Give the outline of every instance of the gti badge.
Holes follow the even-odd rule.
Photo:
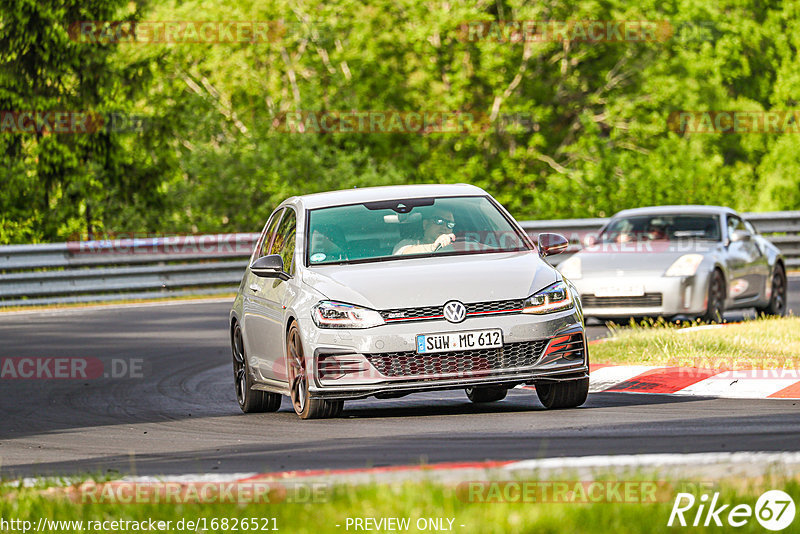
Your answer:
[[[446,320],[452,323],[461,323],[466,317],[466,308],[462,302],[453,300],[446,303],[443,308],[443,314]]]

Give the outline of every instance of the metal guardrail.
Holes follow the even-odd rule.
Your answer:
[[[149,298],[195,294],[217,294],[235,291],[259,234],[241,233],[151,238],[137,238],[34,245],[14,245],[0,246],[0,306],[18,306]],[[742,215],[783,251],[789,268],[800,269],[800,211],[764,213],[748,213]],[[523,228],[534,237],[541,232],[560,232],[570,240],[571,246],[566,253],[552,258],[556,263],[579,249],[586,236],[597,232],[609,219],[522,221]]]
[[[0,306],[40,305],[126,299],[137,299],[194,294],[215,294],[235,291],[259,234],[242,233],[193,236],[176,236],[153,238],[134,238],[52,244],[0,246]]]

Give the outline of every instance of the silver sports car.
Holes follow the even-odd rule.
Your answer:
[[[535,384],[539,400],[548,408],[581,406],[588,393],[588,357],[581,307],[575,288],[541,257],[565,250],[568,242],[557,234],[540,234],[538,248],[502,206],[483,190],[469,185],[423,185],[354,189],[289,198],[279,205],[267,221],[242,281],[229,318],[236,392],[243,412],[277,411],[283,395],[289,396],[296,413],[302,418],[335,417],[341,412],[344,400],[369,397],[390,398],[429,390],[464,389],[473,403],[503,400],[508,389],[518,384]]]
[[[585,248],[560,264],[559,269],[565,277],[574,283],[581,296],[586,316],[609,319],[652,316],[698,318],[711,322],[721,320],[723,312],[728,309],[754,307],[761,313],[772,315],[785,315],[787,302],[787,287],[784,261],[778,249],[757,233],[751,224],[730,208],[710,206],[665,206],[624,210],[613,216],[595,239],[590,239]]]

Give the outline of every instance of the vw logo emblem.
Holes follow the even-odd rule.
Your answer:
[[[443,308],[443,314],[446,320],[452,323],[461,323],[466,317],[466,308],[463,303],[454,300],[445,304]]]

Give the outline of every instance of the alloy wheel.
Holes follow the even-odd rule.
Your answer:
[[[724,308],[725,292],[724,281],[719,271],[714,271],[709,285],[708,296],[707,311],[704,319],[708,322],[722,322],[723,318]]]
[[[244,405],[247,388],[246,367],[243,341],[241,327],[237,324],[235,328],[232,347],[233,357],[233,366],[235,385],[237,397],[240,406]]]
[[[779,265],[773,276],[772,289],[772,294],[773,304],[772,309],[776,315],[781,316],[785,315],[787,303],[786,295],[787,289],[785,275]]]
[[[296,413],[303,414],[308,393],[308,382],[302,345],[297,328],[291,328],[288,341],[288,355],[290,370],[291,398]]]

